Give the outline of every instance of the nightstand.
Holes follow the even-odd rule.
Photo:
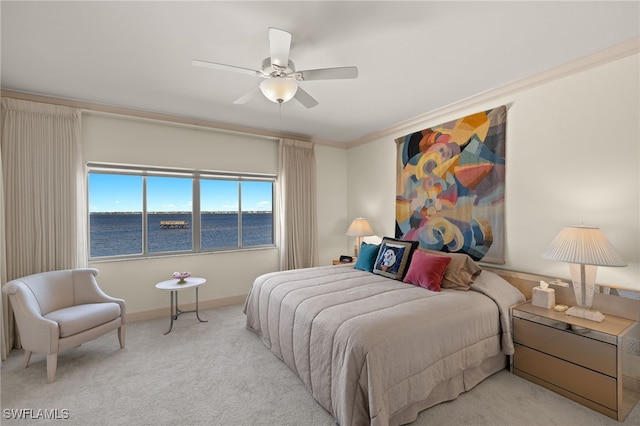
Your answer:
[[[623,421],[640,398],[640,353],[636,352],[640,326],[638,322],[609,315],[600,323],[569,316],[564,313],[534,306],[529,301],[512,308],[512,313],[515,353],[512,359],[511,372],[619,421]]]
[[[349,262],[341,261],[338,259],[334,259],[333,261],[333,265],[351,264],[356,262],[357,258],[353,258],[352,261]]]

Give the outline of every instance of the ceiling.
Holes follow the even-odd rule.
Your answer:
[[[351,142],[466,98],[525,78],[639,36],[640,22],[639,1],[500,2],[416,1],[409,2],[313,1],[288,2],[204,1],[15,2],[1,1],[1,85],[3,89],[109,105],[290,134],[322,141]],[[292,33],[291,59],[299,70],[357,65],[360,74],[356,80],[301,81],[300,86],[320,103],[310,110],[293,100],[278,106],[260,95],[240,106],[232,102],[257,86],[263,80],[252,76],[192,66],[194,58],[259,70],[262,60],[269,56],[268,27],[276,27]]]

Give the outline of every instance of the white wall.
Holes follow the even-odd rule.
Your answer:
[[[350,223],[346,216],[347,208],[347,150],[345,149],[316,145],[314,151],[316,160],[317,184],[318,240],[319,261],[320,265],[329,265],[342,254],[353,255],[353,248],[345,248],[346,237],[345,233]]]
[[[91,114],[83,117],[83,148],[86,161],[227,171],[242,172],[277,173],[277,140],[213,131],[205,129],[118,117]],[[128,313],[136,313],[168,307],[168,294],[154,288],[156,283],[170,278],[173,271],[180,270],[190,271],[195,275],[207,278],[207,284],[200,289],[200,300],[204,301],[246,295],[253,281],[258,275],[278,269],[278,252],[275,248],[244,251],[155,257],[146,259],[91,262],[90,266],[100,270],[99,281],[107,293],[127,300]],[[182,292],[180,301],[187,303],[194,301],[193,292]]]
[[[623,268],[599,268],[597,282],[640,290],[640,118],[639,55],[637,54],[483,104],[477,104],[462,111],[418,124],[414,127],[399,130],[396,134],[350,149],[348,153],[348,217],[367,216],[378,235],[394,235],[395,211],[395,138],[469,114],[503,105],[508,105],[506,152],[506,262],[503,268],[565,278],[569,278],[568,265],[543,259],[540,254],[564,225],[582,224],[600,227],[630,266]]]
[[[278,143],[276,139],[228,132],[216,131],[204,128],[118,116],[96,114],[83,114],[83,154],[86,161],[169,167],[223,171],[264,173],[277,174],[277,149]]]

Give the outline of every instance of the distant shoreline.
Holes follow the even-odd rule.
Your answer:
[[[123,215],[142,214],[142,212],[90,212],[90,215]],[[187,211],[179,212],[174,211],[170,212],[146,212],[150,215],[159,214],[182,214],[189,215],[193,212]],[[237,214],[237,211],[202,211],[201,214]],[[242,211],[243,214],[271,214],[273,211]]]

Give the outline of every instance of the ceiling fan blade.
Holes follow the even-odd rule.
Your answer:
[[[319,103],[305,91],[301,88],[299,86],[294,97],[297,100],[303,105],[307,108],[312,108],[318,105]]]
[[[342,79],[353,79],[357,78],[358,74],[358,69],[354,66],[349,67],[343,67],[320,69],[300,71],[298,72],[304,81],[315,80]]]
[[[237,104],[245,104],[261,91],[259,86],[258,86],[253,89],[242,96],[232,103]]]
[[[283,30],[271,27],[269,30],[270,54],[272,65],[276,65],[280,67],[287,67],[288,65],[291,42],[291,34]]]
[[[197,60],[193,60],[191,65],[197,66],[227,71],[238,72],[249,75],[254,76],[262,76],[263,74],[262,72],[246,68],[229,65],[216,63],[207,61]]]

